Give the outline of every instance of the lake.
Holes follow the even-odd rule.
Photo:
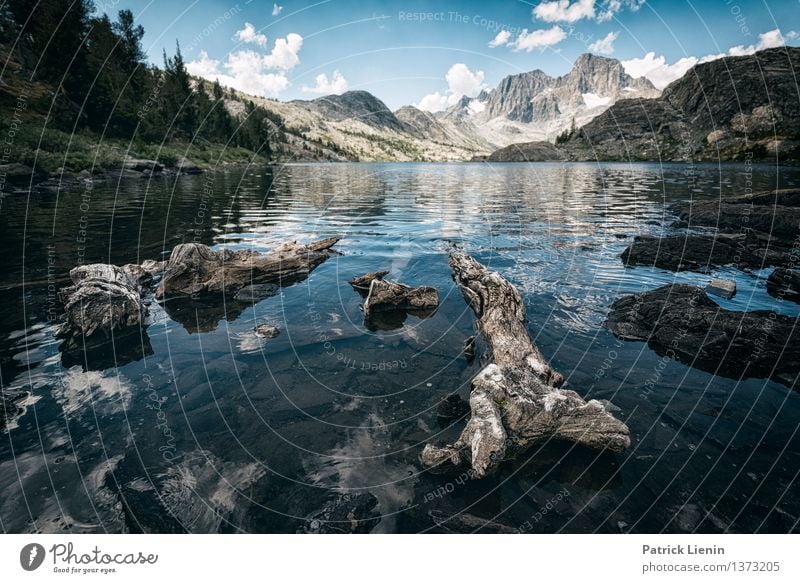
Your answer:
[[[705,285],[713,275],[737,280],[739,292],[732,300],[714,299],[729,310],[771,309],[796,317],[800,306],[769,297],[764,284],[770,269],[748,273],[725,267],[706,274],[623,267],[619,255],[638,233],[668,233],[675,218],[667,202],[712,197],[800,184],[800,171],[767,166],[651,164],[392,164],[293,165],[174,178],[100,183],[85,191],[6,196],[0,216],[3,255],[0,276],[0,383],[15,402],[0,436],[0,528],[5,532],[306,532],[326,529],[325,519],[369,515],[371,532],[434,532],[508,528],[531,532],[796,532],[800,515],[800,394],[769,380],[718,377],[659,356],[642,342],[620,342],[601,326],[615,298],[675,281]],[[582,397],[610,400],[631,429],[632,447],[620,456],[546,443],[481,482],[423,471],[418,457],[425,443],[452,441],[464,425],[437,420],[436,404],[450,392],[466,396],[481,359],[469,364],[463,353],[464,341],[475,333],[474,317],[451,278],[446,256],[450,245],[459,244],[517,286],[525,301],[529,333],[553,366]],[[68,271],[80,262],[132,263],[165,258],[176,244],[187,242],[266,251],[289,239],[304,242],[333,235],[342,237],[334,255],[303,280],[258,303],[229,305],[223,301],[186,310],[160,305],[149,296],[150,324],[138,339],[84,359],[63,359],[54,333],[60,308],[53,291],[68,282]],[[363,300],[347,283],[352,276],[389,269],[392,281],[437,287],[442,302],[435,314],[366,327],[359,307]],[[266,341],[252,332],[259,322],[277,325],[281,334]]]

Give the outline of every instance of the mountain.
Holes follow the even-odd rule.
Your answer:
[[[659,91],[645,78],[633,79],[618,60],[583,53],[568,73],[559,77],[552,77],[540,70],[507,76],[490,92],[484,92],[475,98],[462,98],[458,103],[437,116],[442,119],[449,119],[469,124],[469,128],[490,143],[501,146],[519,142],[525,139],[551,140],[574,124],[578,126],[586,123],[619,100],[632,97],[651,98],[659,96]]]
[[[395,130],[400,132],[404,131],[403,125],[383,102],[367,91],[359,90],[346,92],[340,95],[330,95],[309,101],[297,100],[290,102],[316,112],[328,120],[333,121],[343,121],[351,119],[356,119],[366,124],[379,129]]]
[[[667,87],[658,99],[625,99],[619,101],[557,145],[562,159],[583,160],[662,160],[775,159],[776,155],[783,161],[800,160],[800,96],[796,82],[796,72],[800,66],[800,47],[781,47],[761,51],[749,56],[727,57],[697,65]],[[537,152],[530,147],[517,146],[517,151]],[[532,158],[519,155],[516,159],[528,161]],[[512,149],[503,155],[514,157]]]

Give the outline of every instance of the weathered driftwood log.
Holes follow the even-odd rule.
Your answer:
[[[373,278],[362,306],[365,327],[372,331],[383,330],[392,330],[402,327],[409,314],[425,319],[434,313],[439,303],[438,292],[433,287],[423,286],[414,288],[401,284]],[[363,297],[365,294],[356,288]]]
[[[60,293],[65,306],[65,321],[58,332],[58,336],[66,339],[66,349],[75,348],[79,343],[79,339],[93,339],[97,336],[101,340],[109,339],[113,332],[124,332],[132,327],[141,325],[148,312],[141,299],[142,283],[151,275],[140,266],[130,264],[121,267],[104,264],[89,264],[76,267],[69,272],[73,285],[62,289]]]
[[[172,297],[193,297],[210,294],[234,295],[238,291],[248,285],[258,283],[275,283],[283,285],[307,276],[310,271],[329,257],[331,248],[340,238],[329,238],[305,245],[294,242],[284,244],[274,251],[262,254],[251,250],[213,250],[203,244],[191,243],[179,245],[173,249],[161,281],[156,291],[156,298],[160,300]]]
[[[427,444],[420,459],[430,469],[470,463],[473,477],[483,477],[495,470],[502,461],[513,454],[520,453],[537,441],[549,439],[560,439],[618,453],[630,445],[629,431],[626,425],[611,415],[598,400],[584,401],[576,392],[560,388],[564,378],[548,365],[526,331],[524,306],[518,290],[496,272],[491,272],[467,254],[456,250],[449,255],[454,277],[477,319],[477,327],[487,343],[493,360],[473,379],[470,399],[471,417],[461,435],[454,444],[442,447]]]
[[[355,277],[348,282],[356,290],[363,295],[365,295],[369,292],[371,283],[374,280],[382,280],[390,271],[378,271],[376,272],[370,272],[361,276]]]
[[[790,386],[796,386],[800,372],[800,329],[795,318],[776,314],[770,311],[739,312],[722,309],[699,287],[683,284],[670,284],[654,290],[619,298],[612,305],[605,326],[621,339],[644,341],[659,354],[668,356],[705,371],[734,378],[745,376],[768,377]]]
[[[435,309],[440,304],[437,289],[427,286],[412,288],[406,285],[374,278],[370,284],[369,291],[362,309],[366,318],[375,312],[386,310],[418,310],[422,311]]]

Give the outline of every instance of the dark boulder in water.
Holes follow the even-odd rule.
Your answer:
[[[776,268],[770,275],[767,280],[767,290],[769,294],[775,297],[792,301],[800,304],[800,271],[791,269],[781,268]]]
[[[612,305],[605,326],[619,338],[645,342],[660,355],[665,355],[705,371],[733,378],[750,377],[770,378],[789,386],[796,386],[800,372],[800,328],[796,318],[780,315],[770,311],[739,312],[721,308],[699,287],[683,284],[670,284],[654,290],[619,298]]]
[[[340,495],[327,503],[324,507],[310,515],[303,526],[298,532],[312,534],[365,534],[371,532],[379,523],[381,518],[377,508],[378,500],[374,495],[368,492],[361,493],[348,493]]]

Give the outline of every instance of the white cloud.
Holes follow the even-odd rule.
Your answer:
[[[266,46],[267,40],[266,36],[257,32],[253,24],[245,22],[244,28],[236,32],[235,35],[236,40],[246,43],[256,44],[262,47]]]
[[[476,97],[485,87],[485,73],[481,71],[471,71],[464,63],[456,63],[450,67],[445,77],[449,88],[443,95],[438,91],[423,97],[417,106],[421,110],[433,112],[441,111],[455,104],[463,97]]]
[[[456,97],[455,102],[463,96],[474,97],[478,95],[483,87],[485,75],[483,71],[472,72],[464,63],[456,63],[448,71],[445,77],[448,84],[449,90]]]
[[[606,55],[614,54],[614,48],[613,44],[616,40],[618,38],[619,32],[611,32],[603,38],[593,43],[588,47],[588,51]]]
[[[219,61],[210,58],[205,50],[201,50],[198,59],[187,63],[186,68],[189,74],[200,77],[209,78],[219,74]]]
[[[533,15],[537,18],[546,22],[565,22],[572,23],[585,18],[594,18],[595,14],[595,0],[578,0],[571,2],[568,0],[555,0],[542,2],[533,9]]]
[[[646,77],[657,89],[662,89],[675,80],[683,76],[688,70],[700,61],[695,57],[685,57],[670,65],[667,64],[664,56],[656,56],[654,52],[649,52],[644,57],[621,61],[626,72],[633,78]]]
[[[423,97],[417,105],[418,109],[435,113],[436,112],[441,111],[447,108],[449,104],[447,95],[443,95],[436,91],[435,93],[429,94]]]
[[[523,29],[515,40],[508,44],[516,51],[523,51],[530,52],[536,48],[545,48],[557,44],[566,38],[566,33],[560,26],[556,25],[549,29],[542,29],[529,32],[527,29]]]
[[[605,22],[615,17],[623,8],[627,8],[634,12],[638,11],[641,6],[644,5],[646,0],[606,0],[600,4],[600,8],[596,15],[596,22]]]
[[[315,77],[315,87],[303,86],[301,91],[308,93],[315,93],[328,95],[331,94],[340,94],[346,92],[349,84],[339,70],[334,70],[330,79],[324,73],[320,74]]]
[[[731,56],[740,56],[753,54],[757,51],[765,49],[779,47],[785,45],[785,40],[779,29],[775,29],[759,35],[758,44],[746,46],[740,45],[731,48],[727,53]]]
[[[290,70],[300,63],[298,53],[303,44],[303,40],[302,36],[296,33],[289,33],[286,38],[279,38],[275,41],[272,53],[264,58],[265,63],[267,67],[278,69]]]
[[[282,12],[283,8],[283,6],[279,6],[277,3],[273,5],[272,14],[272,16],[277,16]]]
[[[725,53],[710,54],[699,58],[692,56],[682,58],[672,64],[667,64],[665,56],[656,56],[654,52],[649,52],[644,57],[621,61],[626,73],[635,78],[644,76],[651,81],[656,88],[662,89],[675,80],[680,78],[692,67],[697,64],[710,62],[728,56],[738,56],[749,55],[761,50],[783,46],[786,39],[777,28],[770,31],[760,34],[756,44],[747,46],[741,45],[732,47]]]
[[[209,58],[205,51],[201,51],[198,60],[189,62],[186,66],[189,73],[213,81],[218,81],[223,85],[254,95],[270,97],[276,97],[290,86],[288,79],[284,73],[266,73],[265,57],[253,51],[242,50],[230,54],[221,69],[219,61]]]
[[[788,31],[784,36],[786,40],[796,40],[800,37],[800,33],[797,31]]]
[[[495,48],[507,44],[511,37],[511,33],[507,30],[502,30],[487,44],[491,48]]]

